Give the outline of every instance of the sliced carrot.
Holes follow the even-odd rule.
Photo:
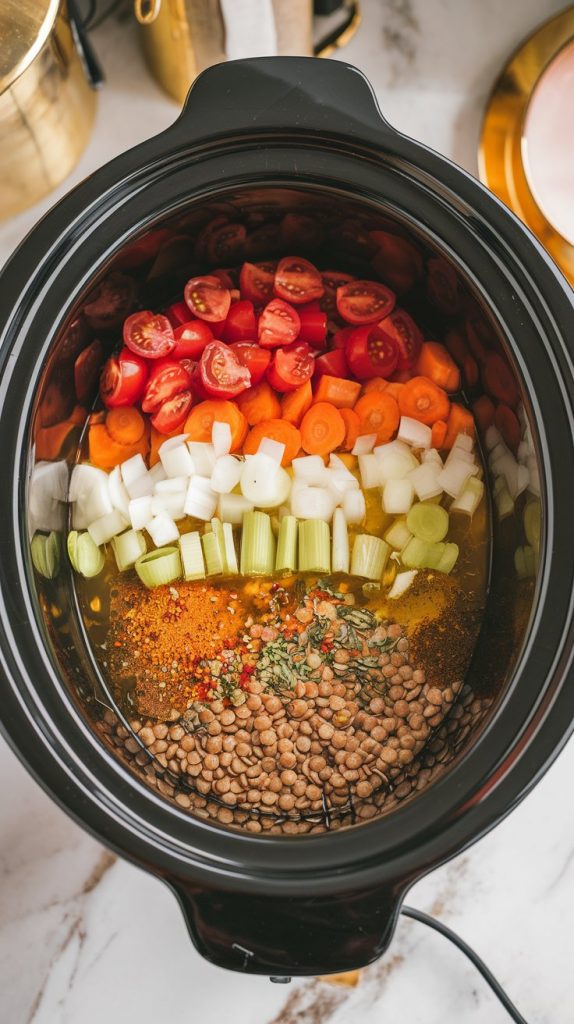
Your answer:
[[[444,444],[448,427],[446,422],[442,420],[438,420],[432,425],[431,440],[431,446],[439,450],[444,447]]]
[[[191,441],[211,442],[213,422],[224,422],[229,424],[231,429],[231,451],[236,451],[240,449],[246,435],[248,427],[246,418],[235,403],[230,401],[213,399],[204,401],[193,408],[180,432],[188,434]]]
[[[397,400],[404,386],[404,383],[398,382],[389,382],[385,391],[386,394],[391,396]]]
[[[490,425],[494,422],[495,412],[495,407],[490,398],[486,395],[482,395],[473,403],[472,408],[475,420],[482,432],[485,432]]]
[[[314,402],[329,402],[337,408],[352,408],[357,400],[361,389],[361,384],[355,381],[325,374],[320,377],[315,393],[314,398]]]
[[[151,430],[150,444],[149,463],[149,468],[151,468],[160,461],[159,450],[160,446],[170,437],[178,436],[183,432],[181,427],[169,434],[160,433],[152,425]]]
[[[106,427],[113,440],[121,444],[135,444],[143,437],[145,429],[145,422],[141,413],[134,407],[127,406],[114,408],[109,410],[106,417]]]
[[[298,427],[304,415],[310,407],[313,400],[313,396],[311,382],[308,380],[298,388],[285,394],[281,403],[281,417],[287,421]]]
[[[123,445],[113,440],[104,424],[95,424],[89,427],[89,452],[90,462],[97,467],[107,470],[111,470],[117,465],[137,454],[140,454],[145,457],[148,451],[148,439],[145,433],[135,444]]]
[[[385,378],[379,377],[373,377],[363,385],[363,392],[366,394],[373,392],[382,392],[386,390],[389,382]]]
[[[89,418],[89,425],[100,424],[105,423],[106,415],[106,410],[99,410],[94,412],[90,413]]]
[[[400,413],[418,420],[430,426],[438,420],[448,420],[450,402],[445,391],[428,378],[421,376],[415,376],[410,381],[406,382],[398,397],[398,402]]]
[[[359,417],[355,411],[351,409],[344,408],[340,410],[345,425],[345,436],[341,447],[346,451],[351,451],[359,434],[360,428],[360,422]]]
[[[457,365],[444,345],[437,342],[428,341],[423,343],[415,369],[418,374],[427,377],[444,390],[451,393],[460,390],[460,372]]]
[[[236,400],[238,407],[246,419],[248,424],[252,426],[264,420],[279,418],[281,414],[281,406],[275,393],[267,381],[264,380],[240,394]]]
[[[377,434],[376,444],[380,444],[390,440],[398,427],[400,418],[399,407],[396,399],[386,392],[373,392],[362,396],[356,404],[355,411],[360,418],[360,435]]]
[[[344,440],[346,431],[345,422],[340,411],[331,404],[326,402],[319,402],[312,405],[303,418],[301,425],[301,445],[308,454],[326,455],[340,447]]]
[[[84,407],[80,405],[75,405],[69,417],[69,422],[76,425],[83,426],[88,416],[88,412]]]
[[[500,432],[506,444],[516,453],[522,437],[522,433],[519,420],[514,412],[509,406],[504,403],[500,403],[496,409],[494,417],[494,423]]]
[[[519,391],[513,374],[505,360],[497,352],[489,352],[482,365],[482,381],[485,389],[491,397],[512,407],[517,405],[519,398]]]
[[[447,432],[443,444],[443,448],[447,449],[451,449],[457,437],[460,433],[468,434],[474,438],[475,430],[474,416],[468,409],[457,403],[452,403],[450,409],[447,425]]]
[[[245,440],[243,447],[244,454],[256,454],[263,438],[269,438],[285,445],[285,449],[282,460],[282,466],[288,466],[298,454],[301,447],[301,433],[297,427],[283,419],[271,419],[257,424],[250,430]]]

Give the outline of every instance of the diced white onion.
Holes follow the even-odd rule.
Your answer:
[[[283,468],[267,455],[259,453],[243,465],[240,480],[240,485],[243,496],[253,503],[256,508],[272,508],[283,504],[289,493],[291,485],[290,477]]]
[[[442,469],[443,463],[441,456],[436,448],[432,448],[428,450],[423,452],[420,460],[424,463],[433,463],[437,465],[439,469]]]
[[[376,455],[379,465],[379,477],[381,485],[385,485],[388,481],[405,479],[412,470],[417,468],[419,464],[417,460],[412,453],[408,450],[404,452],[393,449],[389,446],[389,450]]]
[[[147,468],[144,460],[141,454],[138,454],[125,461],[121,465],[121,471],[122,479],[129,493],[129,488],[132,483],[139,478],[147,474]]]
[[[240,480],[244,464],[234,456],[230,455],[223,455],[216,460],[215,466],[211,475],[211,489],[217,493],[230,493]]]
[[[217,496],[210,486],[210,481],[200,476],[195,476],[191,478],[185,499],[184,506],[184,510],[185,514],[204,521],[209,521],[214,516],[217,505]]]
[[[457,460],[460,461],[465,461],[472,465],[476,463],[475,457],[472,452],[462,448],[453,446],[445,462],[445,466],[447,466],[452,462]]]
[[[442,488],[438,482],[438,477],[441,470],[435,463],[423,463],[415,469],[410,472],[408,478],[413,484],[416,494],[419,500],[423,501],[442,493]]]
[[[157,482],[154,486],[154,493],[158,495],[169,493],[186,493],[189,481],[187,476],[178,476],[165,479]]]
[[[318,455],[309,455],[292,459],[292,468],[296,479],[311,485],[320,486],[325,482],[325,467],[322,457]]]
[[[212,494],[213,490],[211,486],[211,479],[198,474],[194,474],[190,481],[197,489],[205,491],[207,493]]]
[[[358,456],[359,469],[363,488],[368,490],[379,486],[381,482],[380,471],[380,462],[376,455],[372,453],[363,454]]]
[[[487,428],[484,439],[486,447],[490,452],[498,444],[502,441],[502,437],[497,428],[493,424]]]
[[[366,516],[366,506],[364,494],[360,489],[346,491],[343,497],[342,506],[347,523],[354,524],[362,522]]]
[[[168,477],[166,473],[161,462],[157,462],[148,472],[148,474],[151,479],[154,486],[159,482],[164,480]]]
[[[75,501],[91,522],[112,512],[113,508],[109,490],[108,474],[94,467],[79,465],[74,468],[70,487],[70,499]],[[92,470],[92,474],[77,476],[77,470]],[[76,499],[71,498],[72,493],[77,495]]]
[[[417,574],[417,570],[408,570],[397,574],[389,591],[388,598],[393,599],[397,599],[401,597],[412,584]]]
[[[118,570],[121,572],[134,565],[138,558],[147,552],[147,545],[144,537],[142,533],[131,529],[117,536],[112,539],[112,545]]]
[[[129,524],[118,510],[114,509],[113,511],[97,519],[88,525],[88,531],[94,542],[97,546],[107,543],[115,536],[123,532]]]
[[[432,438],[432,432],[430,427],[411,417],[402,416],[400,420],[397,439],[406,443],[415,448],[426,449],[430,449]]]
[[[343,473],[333,468],[328,468],[325,472],[327,486],[332,493],[338,504],[341,501],[345,493],[351,490],[355,490],[359,488],[359,483],[352,474]]]
[[[337,454],[331,453],[329,460],[329,468],[337,471],[343,474],[347,475],[347,477],[356,481],[356,479],[354,475],[342,459]]]
[[[403,514],[409,511],[414,499],[414,487],[410,479],[390,479],[384,485],[382,498],[383,508],[387,514]]]
[[[274,460],[277,464],[281,464],[284,454],[286,445],[282,443],[267,437],[263,437],[258,447],[258,453],[265,454]]]
[[[112,507],[118,509],[126,519],[129,519],[129,496],[121,477],[120,467],[118,464],[110,473],[108,477],[108,489]]]
[[[212,442],[216,457],[228,454],[231,448],[231,441],[232,441],[230,424],[225,422],[214,421],[212,428]]]
[[[497,460],[494,471],[497,476],[503,476],[511,498],[515,501],[519,495],[528,488],[530,480],[530,474],[527,467],[517,462],[512,454],[510,452],[501,459]]]
[[[187,446],[192,458],[195,467],[194,472],[205,477],[210,477],[214,467],[216,458],[215,450],[212,444],[207,442],[188,442]]]
[[[151,495],[153,492],[154,485],[152,480],[147,472],[143,475],[135,479],[125,486],[130,499],[133,499],[144,496]]]
[[[243,517],[245,513],[254,510],[254,504],[246,499],[243,495],[235,494],[221,494],[219,498],[218,507],[218,516],[224,522],[228,522],[234,525],[241,525],[243,521]]]
[[[74,466],[71,474],[69,486],[68,500],[72,502],[86,498],[94,488],[98,484],[102,489],[105,483],[107,486],[108,475],[104,470],[87,464],[79,463]],[[48,463],[39,463],[38,466],[51,465]]]
[[[527,467],[529,474],[529,479],[528,490],[537,496],[540,496],[541,492],[538,465],[536,456],[532,455],[527,459]]]
[[[153,517],[152,506],[152,496],[144,496],[139,498],[134,499],[129,502],[129,519],[134,530],[140,530],[146,527]]]
[[[174,438],[168,440],[161,445],[158,451],[162,465],[168,477],[191,476],[195,471],[195,467],[194,462],[187,445],[184,441],[178,441],[176,444],[172,443],[178,439]]]
[[[459,432],[456,437],[452,447],[454,449],[462,450],[468,452],[472,452],[474,445],[474,441],[472,436],[463,432]]]
[[[449,512],[460,512],[472,517],[478,506],[484,493],[484,484],[475,478],[470,478],[461,494],[450,506]]]
[[[161,512],[153,518],[146,528],[156,547],[160,547],[171,544],[179,538],[179,530],[173,519],[165,512]]]
[[[326,488],[302,485],[291,492],[291,510],[293,515],[301,519],[317,519],[329,522],[332,518],[335,507],[335,500],[330,491]]]
[[[333,513],[332,534],[332,570],[334,573],[338,572],[349,573],[350,557],[348,531],[345,515],[341,508],[336,508]]]
[[[152,497],[152,511],[153,517],[165,512],[175,521],[184,518],[185,514],[184,509],[186,494],[185,492],[163,492]]]
[[[65,504],[68,492],[68,465],[63,459],[52,463],[43,461],[36,463],[32,471],[29,486],[28,515],[28,527],[30,539],[38,529],[45,532],[64,530]],[[74,514],[76,506],[72,506]],[[88,525],[87,521],[84,526]]]
[[[438,483],[451,497],[456,498],[462,493],[470,477],[477,474],[477,467],[461,459],[455,459],[438,474]]]
[[[362,435],[358,436],[353,447],[352,452],[353,455],[358,456],[371,453],[375,444],[377,438],[377,434],[369,434],[367,435]]]

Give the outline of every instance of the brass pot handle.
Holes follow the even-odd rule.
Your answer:
[[[346,45],[356,32],[361,22],[361,17],[360,0],[356,0],[348,6],[348,13],[342,24],[329,33],[328,35],[315,43],[313,52],[315,56],[323,57],[327,57],[337,49]]]
[[[136,19],[140,24],[145,25],[153,23],[159,15],[161,6],[161,0],[134,0],[134,6]]]

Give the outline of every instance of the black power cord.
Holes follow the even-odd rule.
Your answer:
[[[504,1007],[515,1024],[527,1024],[526,1019],[521,1015],[490,970],[482,960],[468,944],[454,932],[440,921],[415,908],[403,906],[400,912],[405,916],[424,924],[438,932],[451,941],[456,947],[462,951],[478,970],[500,1002]]]

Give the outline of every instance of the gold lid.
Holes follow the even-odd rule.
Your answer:
[[[60,0],[0,0],[0,93],[6,91],[12,84],[29,66],[41,49],[50,33],[60,5]]]

